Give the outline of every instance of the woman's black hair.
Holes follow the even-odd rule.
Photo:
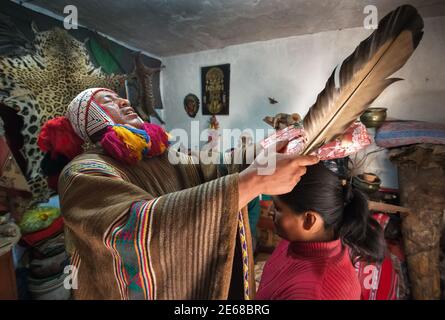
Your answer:
[[[295,213],[300,214],[309,211],[314,211],[321,215],[326,230],[333,230],[336,239],[340,238],[342,242],[349,246],[351,250],[351,258],[354,263],[359,260],[364,260],[370,262],[378,262],[383,260],[384,256],[384,248],[383,230],[377,221],[371,217],[369,210],[366,196],[360,191],[349,184],[343,186],[338,176],[325,167],[321,162],[312,166],[308,166],[306,174],[302,176],[301,180],[291,192],[286,194],[280,195],[279,199],[292,209]]]

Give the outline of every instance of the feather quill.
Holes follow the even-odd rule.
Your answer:
[[[341,135],[389,85],[401,79],[388,77],[402,67],[414,51],[423,36],[423,20],[415,8],[409,5],[403,5],[386,15],[380,22],[378,27],[368,38],[361,42],[352,54],[343,61],[339,73],[340,85],[336,89],[335,82],[335,69],[329,78],[323,91],[319,94],[315,103],[304,118],[303,123],[307,137],[307,142],[302,154],[308,154],[317,148]]]

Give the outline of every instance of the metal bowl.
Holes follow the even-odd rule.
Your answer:
[[[381,126],[385,120],[387,115],[387,108],[369,108],[361,115],[360,119],[363,124],[368,128],[377,128]]]
[[[358,175],[353,177],[352,184],[359,189],[364,192],[368,194],[371,194],[377,192],[380,188],[381,181],[377,176],[374,182],[370,182],[365,180],[362,173]]]

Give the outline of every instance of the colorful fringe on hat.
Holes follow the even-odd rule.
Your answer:
[[[167,148],[169,144],[169,136],[161,126],[144,122],[143,129],[136,129],[128,126],[116,125],[107,127],[107,129],[100,142],[105,151],[111,156],[120,161],[129,164],[134,164],[145,156],[148,157],[153,157],[162,154]]]
[[[115,159],[127,164],[134,164],[145,156],[152,157],[162,154],[169,147],[169,135],[163,128],[155,124],[143,123],[143,129],[138,129],[124,125],[109,125],[104,133],[100,142],[106,153]],[[39,148],[50,155],[50,160],[57,160],[62,157],[70,160],[82,153],[83,140],[78,137],[71,126],[69,121],[64,117],[58,117],[45,123],[39,135],[38,142]]]
[[[53,160],[57,159],[59,156],[63,156],[67,158],[72,159],[78,155],[83,151],[82,147],[83,141],[74,131],[68,119],[64,117],[57,117],[46,122],[43,126],[39,134],[38,143],[39,148],[44,152],[48,152]]]
[[[149,158],[160,155],[169,147],[169,135],[163,128],[155,124],[143,123],[143,129],[138,129],[124,125],[109,125],[102,137],[100,144],[108,155],[121,162],[132,166],[145,157]],[[39,148],[46,154],[41,164],[42,172],[48,176],[48,180],[52,189],[57,189],[57,184],[58,176],[61,170],[67,164],[75,157],[82,153],[83,140],[78,137],[71,126],[69,121],[63,117],[59,117],[46,122],[39,135],[38,142]]]
[[[82,148],[83,140],[76,134],[67,118],[63,117],[57,117],[45,123],[40,132],[37,143],[39,147],[45,154],[41,164],[42,171],[47,177],[49,187],[54,190],[57,190],[57,184],[59,175],[64,166],[69,163],[70,160],[82,153],[83,149]]]

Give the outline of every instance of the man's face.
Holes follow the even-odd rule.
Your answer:
[[[94,97],[95,101],[97,101],[106,111],[111,118],[116,124],[127,125],[131,126],[135,128],[141,129],[143,124],[143,120],[138,116],[134,109],[130,106],[130,102],[126,99],[119,97],[116,93],[107,91],[99,91]]]

